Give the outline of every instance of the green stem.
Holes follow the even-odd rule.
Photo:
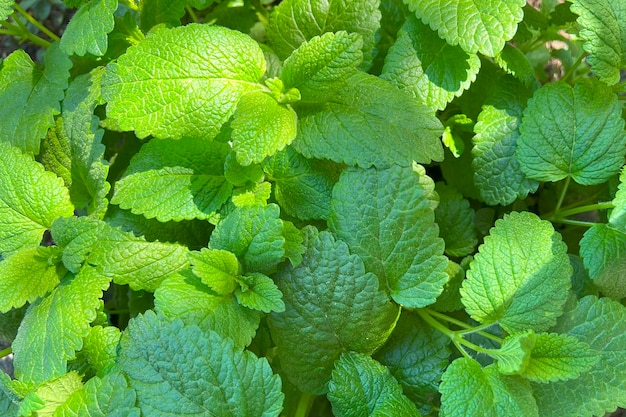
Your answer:
[[[461,335],[476,333],[484,337],[495,341],[502,344],[502,339],[484,330],[494,325],[492,324],[483,324],[479,326],[473,326],[469,324],[446,315],[426,308],[427,312],[431,315],[440,319],[456,325],[465,329],[454,332]]]
[[[582,62],[586,55],[584,51],[577,59],[564,75],[562,78],[562,80],[567,82],[568,79],[571,78],[574,73],[578,67]]]
[[[567,176],[564,183],[558,200],[556,206],[554,210],[555,215],[559,216],[558,215],[560,210],[566,194],[569,187],[571,177]]]
[[[312,394],[305,392],[303,392],[300,397],[294,416],[295,417],[307,417],[310,410],[312,406],[315,396]]]
[[[427,323],[432,327],[445,335],[451,339],[455,345],[459,338],[457,336],[456,332],[449,329],[436,320],[430,315],[431,311],[427,311],[426,309],[420,309],[416,310],[419,316]]]
[[[566,210],[561,211],[558,215],[559,218],[563,218],[582,213],[593,211],[609,209],[615,208],[612,202],[602,202],[604,203],[599,203],[576,207]]]
[[[135,0],[120,0],[118,1],[132,10],[136,11],[140,11],[139,6],[133,1]]]
[[[186,11],[189,15],[194,23],[199,23],[199,20],[197,15],[193,9],[189,6],[185,6],[185,9]]]
[[[6,357],[12,353],[12,349],[13,348],[9,347],[2,350],[0,350],[0,358]]]
[[[32,24],[54,41],[58,41],[61,39],[57,35],[44,26],[23,9],[19,4],[15,3],[14,6],[15,10],[19,12],[23,16]]]
[[[567,219],[555,218],[550,220],[553,221],[551,222],[557,223],[576,226],[587,227],[592,227],[599,223],[583,221]]]

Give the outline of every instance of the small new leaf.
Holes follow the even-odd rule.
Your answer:
[[[193,273],[201,279],[201,281],[209,287],[219,295],[225,295],[232,294],[235,289],[237,276],[240,274],[238,261],[235,255],[225,250],[211,249],[204,248],[199,252],[191,252],[190,254]]]
[[[274,311],[279,313],[285,311],[285,305],[282,299],[282,293],[271,279],[265,275],[258,273],[253,273],[239,278],[240,285],[242,286],[235,291],[235,296],[240,304],[248,308],[261,311],[267,313]]]
[[[118,0],[91,0],[79,8],[66,27],[60,42],[60,47],[62,51],[69,55],[74,55],[83,56],[88,53],[97,56],[102,56],[106,53],[108,46],[108,42],[107,35],[114,29],[114,14],[118,5]]]
[[[626,297],[626,231],[618,229],[606,224],[596,224],[587,230],[580,241],[580,255],[594,285],[605,295],[617,300]]]

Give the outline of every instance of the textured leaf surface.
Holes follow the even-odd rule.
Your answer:
[[[473,140],[474,146],[472,150],[472,167],[474,171],[474,181],[480,192],[480,197],[488,204],[494,205],[498,204],[507,205],[519,198],[525,198],[529,192],[534,192],[538,186],[538,182],[527,178],[521,169],[515,155],[522,114],[531,93],[521,83],[509,77],[502,77],[495,93],[487,100],[483,106],[474,129],[475,133]]]
[[[415,406],[402,392],[402,388],[390,373],[388,369],[366,355],[351,352],[343,353],[336,363],[329,386],[328,398],[332,405],[334,415],[341,417],[362,417],[367,416],[390,415],[398,417],[421,417]]]
[[[621,107],[615,94],[598,80],[588,79],[577,83],[574,88],[563,82],[551,83],[536,91],[524,112],[516,155],[523,172],[530,178],[542,181],[557,181],[569,176],[579,184],[586,185],[603,183],[617,173],[623,164],[626,151],[626,132],[624,132],[624,121],[621,117]]]
[[[429,326],[417,316],[404,310],[392,334],[383,347],[375,353],[375,357],[379,362],[387,367],[395,379],[401,384],[404,394],[419,406],[423,414],[431,413],[433,401],[438,395],[438,387],[441,376],[445,368],[449,363],[450,350],[448,346],[451,340],[440,332]]]
[[[232,342],[211,331],[205,334],[197,326],[184,326],[180,320],[170,321],[149,311],[132,320],[122,338],[121,343],[119,366],[128,375],[131,387],[137,391],[137,401],[143,413],[152,416],[218,416],[263,417],[278,416],[282,408],[283,397],[280,378],[274,375],[266,359],[259,359],[251,353],[237,350]]]
[[[367,271],[374,273],[396,302],[409,307],[418,308],[432,304],[441,292],[448,277],[446,273],[447,259],[443,256],[444,242],[438,236],[438,228],[434,221],[435,217],[426,191],[420,184],[420,175],[409,168],[394,167],[384,170],[347,169],[341,176],[333,191],[329,227],[341,239],[347,243],[351,251],[362,258]]]
[[[148,218],[155,218],[162,222],[173,220],[207,219],[214,215],[231,194],[232,187],[224,176],[224,161],[231,148],[226,144],[214,143],[201,139],[185,138],[181,140],[152,140],[143,146],[133,158],[123,177],[116,183],[115,192],[111,202],[136,214],[142,214]]]
[[[121,336],[121,332],[117,327],[111,326],[103,327],[99,325],[90,327],[88,335],[83,339],[83,347],[79,354],[85,360],[98,376],[102,377],[107,374],[112,366],[114,365],[117,358],[117,348]]]
[[[172,319],[179,319],[188,325],[196,325],[205,332],[213,331],[225,338],[232,339],[237,347],[242,349],[249,344],[254,336],[259,325],[260,313],[242,306],[238,303],[233,295],[218,296],[202,283],[199,278],[188,271],[184,271],[165,279],[155,293],[155,306],[157,311]]]
[[[299,154],[290,147],[265,161],[263,165],[263,170],[274,183],[274,193],[277,201],[285,212],[302,220],[323,219],[328,218],[333,185],[336,180],[338,169],[329,163],[308,159]]]
[[[140,7],[140,27],[144,32],[148,32],[153,26],[160,24],[164,24],[168,26],[179,26],[181,17],[185,14],[185,7],[188,3],[182,0],[143,0],[139,3]],[[200,10],[206,7],[198,7]]]
[[[83,386],[81,378],[76,372],[69,372],[57,378],[45,382],[37,387],[26,396],[20,405],[20,416],[27,416],[34,415],[43,417],[52,416],[56,409],[61,405],[75,392],[81,389]]]
[[[589,278],[593,280],[595,286],[599,288],[602,292],[605,295],[618,300],[626,297],[626,232],[604,224],[596,224],[587,230],[580,242],[580,255],[586,268],[589,273]]]
[[[42,68],[34,64],[27,54],[22,50],[17,50],[4,60],[0,72],[0,102],[12,104],[0,107],[0,142],[8,142],[28,153],[38,154],[40,146],[40,140],[44,138],[48,129],[54,125],[53,116],[59,114],[60,110],[59,102],[64,96],[63,92],[67,87],[69,72],[73,62],[60,50],[57,42],[46,51]]]
[[[140,138],[152,135],[157,137],[176,139],[186,136],[212,140],[234,112],[239,98],[246,92],[260,90],[259,81],[265,70],[264,56],[258,44],[247,35],[218,26],[192,24],[185,26],[157,31],[121,56],[116,64],[108,65],[103,81],[103,97],[108,101],[107,116],[117,119],[121,129],[134,130]]]
[[[286,310],[281,313],[270,313],[268,320],[273,338],[276,342],[282,367],[291,381],[304,391],[315,393],[326,392],[334,363],[343,352],[350,351],[370,354],[386,340],[396,321],[398,310],[379,289],[378,281],[374,275],[365,271],[362,261],[355,255],[351,255],[346,244],[337,240],[328,232],[319,232],[310,226],[304,229],[306,251],[300,264],[296,267],[288,265],[280,269],[274,276],[277,285],[282,292]]]
[[[0,0],[0,22],[6,21],[9,16],[10,16],[13,11],[13,4],[16,2],[13,0]]]
[[[577,21],[581,28],[580,35],[584,42],[583,47],[589,54],[586,60],[591,66],[594,73],[604,82],[609,85],[617,84],[620,79],[620,70],[626,66],[626,6],[623,2],[606,0],[572,0],[571,10],[580,16]]]
[[[240,273],[238,260],[233,253],[224,250],[212,249],[214,250],[204,248],[199,252],[194,252],[190,253],[193,273],[201,279],[201,281],[219,295],[226,295],[230,294],[234,291],[236,284],[236,279]]]
[[[457,191],[453,188],[438,182],[436,190],[440,199],[439,204],[435,210],[435,221],[439,227],[439,235],[445,242],[445,253],[451,256],[458,257],[462,257],[473,253],[478,241],[474,222],[475,216],[475,212],[470,206],[469,201],[463,198],[462,194]]]
[[[492,57],[502,50],[506,41],[510,40],[516,32],[518,23],[522,20],[524,15],[522,8],[526,4],[526,0],[405,0],[411,10],[422,20],[439,33],[441,37],[453,45],[459,44],[464,50],[471,53],[480,52],[485,55]]]
[[[28,309],[12,347],[15,354],[14,364],[16,377],[26,383],[37,384],[65,374],[67,363],[83,345],[83,338],[89,333],[89,325],[96,317],[96,308],[100,305],[102,293],[109,285],[110,279],[100,274],[94,268],[84,267],[76,277],[69,273],[49,295],[34,302]]]
[[[443,150],[439,137],[442,131],[442,125],[434,115],[432,109],[411,99],[410,95],[397,89],[389,82],[367,74],[357,73],[348,79],[345,88],[328,102],[314,105],[297,107],[299,118],[298,136],[293,143],[294,148],[304,156],[366,167],[373,166],[384,167],[394,164],[409,166],[412,162],[427,163],[432,160],[439,161],[443,159]]]
[[[506,331],[511,332],[533,329],[538,332],[545,330],[552,326],[560,315],[571,285],[570,280],[572,270],[567,253],[567,248],[549,222],[541,220],[535,215],[529,212],[513,212],[497,222],[484,241],[470,266],[466,280],[461,289],[462,301],[471,317],[482,323],[499,323]]]
[[[118,5],[118,0],[92,0],[81,6],[66,27],[60,42],[60,47],[62,51],[69,55],[76,55],[83,56],[88,53],[97,56],[102,56],[106,53],[108,46],[108,42],[107,35],[114,29],[114,14]]]
[[[602,416],[607,412],[612,412],[618,407],[626,407],[626,353],[624,347],[626,343],[626,310],[622,305],[607,298],[599,299],[593,296],[587,296],[579,301],[568,303],[568,307],[553,330],[576,338],[582,342],[588,344],[590,348],[600,353],[600,360],[595,363],[589,372],[582,374],[580,378],[546,384],[533,384],[533,391],[538,404],[541,417],[560,417],[566,415],[580,417],[596,415]]]
[[[418,20],[415,16],[410,16],[399,31],[397,40],[389,50],[382,72],[382,78],[389,80],[402,89],[409,92],[422,102],[437,110],[443,110],[454,97],[462,94],[475,79],[480,67],[480,58],[475,54],[465,52],[459,45],[451,45],[439,37],[436,32]]]
[[[448,367],[443,375],[440,390],[442,394],[440,416],[445,417],[497,417],[505,415],[524,417],[540,417],[545,415],[539,413],[529,383],[521,377],[500,375],[494,365],[483,369],[476,360],[465,358],[458,358]]]
[[[140,412],[139,408],[135,407],[136,396],[135,391],[128,387],[128,383],[123,375],[118,371],[114,371],[101,378],[95,377],[86,382],[83,389],[73,394],[66,403],[62,405],[55,415],[55,417],[140,417]]]
[[[612,202],[614,207],[609,216],[608,221],[610,225],[622,231],[626,232],[626,170],[623,167],[619,178],[620,182],[614,198]]]
[[[283,59],[287,58],[300,44],[326,32],[346,31],[361,34],[363,41],[363,51],[364,59],[362,67],[368,69],[375,54],[376,32],[380,25],[381,14],[378,8],[380,0],[333,0],[322,2],[312,2],[305,0],[287,0],[282,2],[273,10],[267,30],[269,44],[276,53]]]
[[[0,252],[9,253],[25,247],[38,246],[42,238],[43,232],[51,227],[52,223],[56,218],[72,216],[73,210],[68,191],[64,186],[62,180],[51,173],[44,171],[43,166],[36,162],[30,157],[6,143],[0,143]]]
[[[279,217],[280,211],[278,206],[274,204],[264,206],[259,205],[239,207],[234,210],[219,223],[211,236],[210,248],[227,250],[235,254],[243,264],[245,272],[271,272],[283,259],[285,254],[282,222]]]
[[[237,299],[240,304],[248,308],[268,313],[272,311],[281,312],[285,310],[285,306],[282,300],[282,293],[270,277],[264,275],[259,273],[253,273],[240,278],[241,287],[235,293]]]
[[[296,136],[297,128],[297,115],[289,105],[279,103],[271,96],[265,93],[253,92],[243,96],[240,100],[231,123],[233,148],[237,156],[237,161],[244,166],[262,162],[266,156],[270,156],[283,149],[287,145],[291,143]]]
[[[0,262],[0,312],[5,313],[13,308],[20,307],[28,302],[32,302],[39,297],[43,296],[53,289],[59,282],[64,270],[60,271],[56,268],[60,261],[61,253],[57,247],[36,247],[22,249]]]

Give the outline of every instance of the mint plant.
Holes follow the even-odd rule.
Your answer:
[[[301,0],[67,0],[66,6],[77,9],[61,35],[53,33],[12,0],[0,0],[0,34],[36,44],[43,51],[40,61],[17,49],[0,63],[0,340],[10,345],[0,356],[13,355],[14,377],[0,372],[0,415],[9,417],[200,416],[375,416],[600,416],[626,405],[626,135],[626,9],[620,0],[545,0],[535,7],[522,0],[335,0],[324,2]]]

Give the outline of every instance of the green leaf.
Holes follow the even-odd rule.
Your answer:
[[[66,371],[67,361],[73,358],[76,351],[83,347],[83,339],[89,332],[89,325],[96,317],[96,310],[101,302],[102,291],[108,288],[111,279],[97,272],[94,268],[84,267],[78,275],[67,274],[61,281],[60,285],[44,298],[40,298],[30,305],[24,318],[12,347],[14,355],[15,376],[23,382],[34,385],[64,375]]]
[[[521,50],[507,42],[501,52],[494,57],[494,61],[509,74],[513,76],[523,84],[526,88],[534,90],[540,86],[540,85],[535,76],[535,72],[533,67],[527,56]]]
[[[175,28],[158,30],[137,45],[132,47],[113,64],[109,64],[103,80],[103,97],[108,101],[107,116],[117,119],[122,130],[134,130],[139,138],[151,135],[161,138],[179,139],[186,136],[202,139],[213,139],[219,132],[222,126],[232,115],[241,96],[246,92],[260,91],[262,87],[258,82],[265,71],[265,60],[259,45],[247,35],[218,26],[192,24]]]
[[[284,247],[285,251],[285,256],[291,263],[294,267],[299,265],[302,260],[302,256],[305,251],[303,244],[303,236],[300,230],[292,223],[288,221],[283,221],[283,235],[285,239],[285,243]]]
[[[75,372],[70,372],[59,377],[45,382],[29,393],[24,399],[20,405],[19,416],[31,416],[33,412],[36,417],[51,417],[55,414],[55,410],[60,406],[75,392],[83,388],[82,377]]]
[[[450,256],[457,257],[462,257],[473,253],[478,241],[474,222],[475,214],[474,210],[470,206],[469,201],[463,198],[462,194],[452,187],[448,186],[443,183],[437,183],[436,190],[440,199],[439,204],[434,212],[435,216],[435,221],[439,227],[439,235],[445,242],[445,253]]]
[[[271,278],[259,273],[253,273],[239,278],[239,281],[242,287],[236,290],[235,295],[240,304],[248,308],[268,313],[272,311],[279,312],[285,311],[285,305],[282,299],[282,293],[278,288]]]
[[[324,2],[311,2],[307,0],[285,0],[273,9],[267,29],[267,35],[269,44],[282,60],[286,58],[303,43],[327,32],[334,32],[343,31],[360,34],[363,40],[363,62],[360,68],[365,69],[369,68],[375,55],[376,33],[380,26],[381,13],[378,8],[380,0],[332,0]]]
[[[509,376],[501,375],[493,365],[483,368],[474,360],[463,357],[457,359],[448,367],[443,375],[440,390],[442,395],[440,417],[498,417],[503,416],[536,417],[545,415],[539,414],[529,382],[518,376]]]
[[[472,162],[475,183],[480,191],[480,196],[487,204],[494,205],[498,204],[507,205],[519,198],[525,198],[529,192],[535,192],[538,186],[538,182],[527,178],[521,169],[515,156],[522,114],[531,92],[512,77],[502,77],[494,94],[487,100],[483,106],[474,129],[476,134],[473,139]]]
[[[461,289],[462,301],[472,318],[483,323],[497,323],[508,332],[522,331],[532,329],[538,332],[545,330],[552,326],[561,314],[571,286],[570,278],[572,270],[567,253],[567,247],[548,221],[540,220],[536,215],[529,212],[512,212],[496,222],[471,264],[465,281]]]
[[[71,167],[72,163],[71,156],[70,144],[64,129],[64,121],[62,117],[56,117],[54,126],[48,130],[46,137],[41,141],[40,152],[37,159],[44,167],[46,171],[52,172],[62,179],[67,189],[72,185]]]
[[[626,10],[620,2],[613,2],[609,0],[571,0],[571,10],[579,16],[577,21],[581,28],[580,36],[584,41],[583,47],[590,55],[585,59],[591,66],[592,71],[598,76],[600,80],[609,85],[614,85],[620,81],[620,70],[626,66]]]
[[[326,392],[335,360],[344,352],[349,351],[370,354],[384,343],[394,327],[399,311],[379,288],[378,280],[372,273],[366,272],[362,262],[358,256],[350,254],[346,244],[334,238],[330,232],[319,232],[311,226],[304,228],[304,243],[306,250],[301,263],[296,267],[286,264],[274,275],[275,282],[283,294],[285,312],[273,312],[267,317],[273,339],[276,343],[281,365],[289,379],[301,390],[318,394]]]
[[[108,46],[108,41],[107,36],[114,28],[114,14],[118,5],[118,0],[90,0],[78,9],[66,27],[60,42],[60,49],[68,55],[74,55],[83,56],[88,53],[95,56],[102,56],[106,53]]]
[[[131,233],[126,233],[114,228],[103,222],[84,218],[71,218],[58,220],[53,227],[52,235],[56,242],[64,249],[63,258],[64,265],[71,271],[76,270],[85,262],[95,267],[99,273],[110,277],[118,284],[129,284],[132,289],[154,291],[167,276],[189,267],[188,251],[185,247],[175,244],[156,242],[148,242],[142,237],[136,237]]]
[[[89,332],[83,341],[83,347],[78,356],[83,358],[88,365],[94,370],[99,377],[103,377],[109,372],[110,368],[114,365],[117,358],[117,348],[121,335],[120,331],[117,327],[111,326],[103,327],[101,325],[90,327]]]
[[[243,166],[262,162],[266,156],[270,156],[283,149],[293,141],[296,136],[297,128],[297,116],[291,106],[286,104],[280,104],[271,96],[262,92],[252,92],[242,96],[238,104],[231,123],[233,148],[236,154],[238,162]]]
[[[624,232],[626,232],[626,168],[622,168],[622,170],[619,179],[620,182],[612,203],[614,207],[610,213],[608,218],[608,222],[611,226]]]
[[[38,246],[45,230],[49,229],[56,218],[70,216],[74,213],[68,191],[63,185],[62,180],[51,173],[44,171],[43,166],[24,154],[20,150],[5,143],[0,143],[0,251],[7,255],[21,248]]]
[[[195,138],[185,138],[180,140],[154,139],[142,146],[141,150],[133,157],[128,168],[121,179],[116,183],[115,192],[111,202],[131,211],[162,222],[188,220],[196,218],[204,220],[214,216],[231,194],[232,186],[224,176],[224,161],[231,148],[228,145]]]
[[[589,272],[589,276],[593,283],[605,295],[618,300],[626,297],[626,232],[604,224],[596,224],[587,230],[580,241],[580,255],[586,268]]]
[[[403,395],[402,388],[390,373],[388,369],[366,355],[352,352],[342,353],[340,358],[336,361],[329,387],[328,398],[332,405],[333,413],[338,417],[357,417],[387,415],[398,417],[422,417],[416,407],[407,397]]]
[[[601,416],[620,407],[626,407],[626,354],[624,348],[626,341],[626,310],[622,305],[607,298],[599,299],[593,296],[587,296],[576,302],[572,300],[553,331],[577,338],[580,342],[585,343],[594,351],[600,353],[600,358],[593,366],[590,371],[582,374],[579,378],[545,384],[533,384],[534,395],[537,401],[541,417],[584,416]]]
[[[425,23],[438,32],[440,37],[452,45],[459,45],[466,51],[470,53],[479,52],[487,56],[492,57],[502,50],[506,41],[512,39],[517,30],[517,25],[524,17],[522,8],[526,4],[526,0],[483,0],[479,1],[465,0],[405,0],[411,10]]]
[[[204,248],[199,252],[190,252],[193,273],[200,278],[203,283],[209,287],[219,295],[225,295],[232,294],[236,286],[236,280],[240,273],[238,260],[234,254],[225,250],[211,249]]]
[[[437,311],[443,312],[460,310],[463,306],[459,290],[465,278],[466,269],[471,261],[472,257],[468,256],[462,260],[460,265],[450,260],[446,269],[448,276],[448,280],[444,287],[443,291],[431,308]]]
[[[105,147],[101,142],[105,130],[98,128],[99,118],[93,115],[95,107],[101,103],[101,97],[100,84],[104,69],[98,68],[87,74],[76,77],[67,90],[63,104],[62,117],[65,134],[69,142],[71,161],[71,176],[70,197],[77,208],[87,207],[87,212],[102,217],[108,206],[107,194],[111,188],[107,180],[109,171],[108,162],[104,159]]]
[[[323,219],[328,218],[333,185],[336,181],[338,176],[338,168],[330,163],[306,158],[296,152],[289,147],[263,162],[263,170],[274,183],[274,194],[277,201],[285,212],[302,220]]]
[[[20,249],[12,255],[0,262],[0,312],[5,313],[14,308],[20,307],[27,303],[31,303],[37,298],[45,295],[58,285],[62,276],[65,272],[63,268],[58,268],[61,259],[61,251],[56,247],[34,247]]]
[[[95,377],[86,382],[82,390],[75,392],[59,409],[55,414],[55,417],[140,417],[140,409],[135,407],[136,395],[134,390],[128,387],[128,383],[123,375],[118,370],[107,374],[101,378]]]
[[[121,340],[119,366],[128,375],[131,387],[137,391],[137,401],[143,414],[157,417],[164,416],[179,416],[182,410],[188,416],[217,416],[266,417],[277,416],[281,410],[283,398],[280,378],[273,374],[266,358],[259,359],[250,352],[237,350],[231,341],[211,331],[204,333],[196,326],[184,326],[180,320],[172,321],[149,311],[131,321]]]
[[[334,97],[332,101],[307,106],[301,105],[296,107],[299,117],[299,126],[298,135],[293,144],[295,150],[309,158],[327,159],[350,165],[386,167],[395,164],[409,166],[414,161],[421,163],[428,163],[432,160],[439,161],[443,160],[443,150],[439,138],[443,130],[440,121],[433,115],[433,110],[413,100],[409,94],[399,90],[390,83],[377,77],[359,72],[350,77],[346,82],[345,88]]]
[[[383,347],[377,351],[374,357],[390,371],[393,376],[402,386],[404,394],[419,406],[422,414],[431,414],[434,401],[438,396],[438,388],[442,373],[449,363],[450,350],[448,347],[450,340],[447,336],[424,323],[418,316],[407,311],[403,311],[393,332]]]
[[[410,16],[399,31],[397,40],[391,47],[386,58],[381,77],[390,81],[402,89],[410,93],[424,103],[437,110],[443,110],[454,97],[462,94],[475,79],[481,64],[479,57],[475,54],[465,52],[459,45],[451,45],[439,37],[437,33],[421,22],[414,16]]]
[[[420,184],[420,175],[411,169],[396,166],[385,170],[374,170],[348,169],[343,172],[333,191],[330,216],[328,220],[329,227],[338,237],[347,243],[351,251],[363,259],[367,271],[374,273],[379,278],[381,287],[387,289],[394,301],[407,307],[418,308],[432,304],[441,292],[448,277],[445,271],[448,260],[443,256],[444,242],[438,236],[438,229],[427,192]]]
[[[239,207],[236,208],[218,224],[211,236],[209,247],[213,249],[222,249],[234,253],[242,262],[245,272],[271,272],[284,259],[285,253],[284,246],[285,240],[282,233],[283,227],[279,217],[280,213],[279,207],[273,203],[265,206],[260,205]]]
[[[531,330],[524,332],[506,336],[500,348],[492,350],[488,355],[497,360],[497,368],[500,373],[507,375],[520,374],[527,366],[530,360],[530,353],[534,345],[535,335]]]
[[[363,58],[362,48],[363,44],[362,37],[355,33],[348,33],[343,30],[336,33],[325,33],[320,36],[316,36],[301,44],[285,61],[281,76],[286,88],[296,88],[301,92],[303,102],[327,100],[329,95],[334,95],[343,85],[345,79],[354,74],[358,65],[362,62]]]
[[[0,0],[0,22],[2,22],[6,21],[13,11],[13,6],[15,2],[14,0]]]
[[[189,2],[182,0],[143,0],[139,2],[140,12],[140,27],[143,32],[148,32],[150,29],[159,24],[164,24],[169,27],[176,26],[180,26],[180,20],[185,14],[185,7]]]
[[[616,174],[623,164],[626,151],[626,133],[624,129],[624,120],[621,116],[621,106],[616,95],[611,89],[595,79],[585,79],[577,83],[573,88],[564,82],[557,82],[548,84],[537,90],[524,111],[516,155],[523,172],[530,178],[542,181],[557,181],[569,176],[579,184],[588,185],[603,183]]]
[[[220,296],[213,292],[188,270],[181,273],[175,274],[164,280],[155,293],[155,307],[157,311],[172,319],[179,319],[188,325],[197,325],[203,332],[214,331],[223,337],[232,339],[237,347],[242,349],[251,343],[260,322],[260,312],[240,306],[232,294]]]
[[[3,61],[0,72],[0,102],[11,104],[0,107],[0,142],[8,142],[28,153],[39,154],[40,140],[45,137],[47,130],[54,125],[54,116],[60,113],[60,102],[64,96],[63,92],[67,87],[70,69],[72,64],[67,55],[60,51],[58,43],[54,43],[46,52],[43,62],[43,67],[34,64],[28,55],[22,50],[17,50]]]
[[[234,206],[239,207],[251,206],[266,205],[271,195],[272,188],[270,182],[261,182],[251,185],[249,184],[244,187],[235,189],[231,197],[231,200]],[[229,211],[225,210],[226,214]]]

